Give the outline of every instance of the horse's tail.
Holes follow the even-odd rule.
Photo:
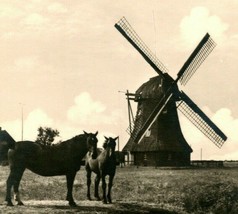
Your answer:
[[[1,129],[0,134],[0,164],[3,165],[8,165],[8,150],[11,149],[15,149],[15,146],[16,142],[6,131],[2,131]]]

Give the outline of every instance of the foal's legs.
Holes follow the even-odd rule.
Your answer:
[[[108,198],[108,203],[112,203],[111,196],[111,190],[112,188],[114,175],[110,175],[109,178],[108,189],[107,200]]]
[[[100,178],[100,174],[97,174],[95,178],[95,191],[94,195],[95,197],[98,201],[101,200],[99,196],[98,189],[101,177]]]
[[[91,200],[90,192],[91,178],[91,174],[92,172],[89,166],[87,167],[86,165],[87,179],[87,196],[88,200]]]
[[[105,203],[107,203],[106,192],[106,182],[105,177],[107,176],[103,175],[102,176],[102,183],[103,197],[103,203],[107,204]]]
[[[66,175],[67,183],[67,195],[66,200],[68,200],[70,206],[75,207],[77,206],[73,198],[72,192],[73,188],[74,179],[75,179],[76,172],[74,171],[75,172],[71,172]]]

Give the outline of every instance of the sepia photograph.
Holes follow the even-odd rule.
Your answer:
[[[0,0],[0,72],[1,76],[0,105],[0,213],[109,213],[208,214],[238,214],[238,24],[238,0],[217,1],[207,0],[149,0],[121,0],[117,1],[101,0],[30,0],[26,1],[8,0]]]

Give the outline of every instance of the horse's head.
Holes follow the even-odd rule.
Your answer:
[[[105,137],[105,141],[103,145],[103,148],[109,151],[109,156],[111,156],[115,151],[116,145],[116,141],[118,138],[119,137],[114,138],[110,137],[109,138],[104,136]]]
[[[98,132],[98,130],[95,134],[91,133],[88,133],[84,131],[85,136],[86,134],[87,140],[87,147],[89,152],[92,153],[92,159],[96,159],[97,157],[97,144],[98,140],[96,136],[97,136]]]

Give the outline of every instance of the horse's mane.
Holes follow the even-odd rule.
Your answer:
[[[60,144],[63,143],[65,143],[78,140],[78,139],[86,137],[85,136],[85,134],[79,134],[81,135],[77,135],[70,139],[60,142]]]

